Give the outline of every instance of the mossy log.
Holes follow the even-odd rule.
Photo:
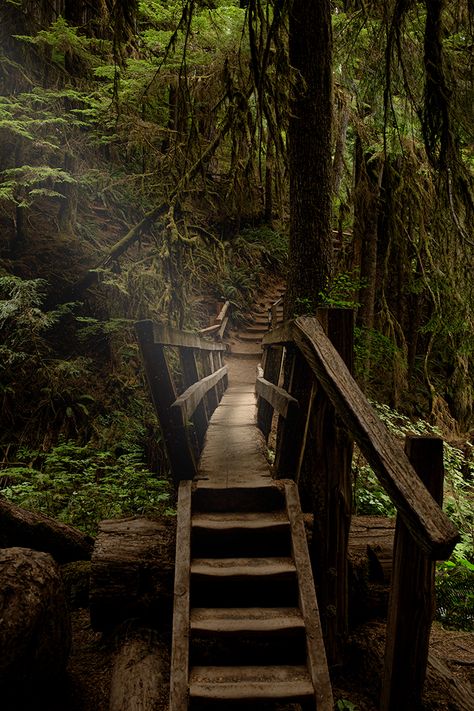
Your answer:
[[[39,513],[34,513],[18,506],[0,497],[0,548],[6,548],[14,546],[24,547],[48,553],[59,563],[90,559],[93,548],[94,539],[74,528],[56,521],[49,517]]]

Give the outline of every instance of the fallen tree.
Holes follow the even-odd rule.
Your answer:
[[[56,521],[42,514],[29,511],[18,506],[0,497],[0,548],[7,548],[18,546],[48,553],[59,563],[90,559],[94,542],[93,538],[65,524]]]

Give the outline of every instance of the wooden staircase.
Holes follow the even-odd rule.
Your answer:
[[[208,483],[184,481],[179,485],[178,518],[170,705],[170,711],[184,711],[188,709],[267,708],[286,708],[286,704],[301,704],[305,710],[330,711],[334,707],[304,529],[296,486],[292,481],[275,482],[266,486],[219,488]]]

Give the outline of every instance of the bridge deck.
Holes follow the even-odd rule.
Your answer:
[[[203,450],[201,455],[197,480],[213,486],[231,487],[236,486],[257,486],[271,482],[270,469],[264,453],[265,445],[263,438],[255,423],[256,410],[255,403],[255,383],[257,359],[239,359],[230,357],[227,361],[229,369],[229,385],[210,421]]]

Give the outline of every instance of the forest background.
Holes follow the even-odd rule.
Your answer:
[[[304,80],[289,62],[288,5],[285,1],[177,0],[170,1],[2,0],[0,7],[0,331],[1,495],[94,533],[98,520],[126,514],[172,511],[173,497],[160,431],[148,398],[133,329],[135,319],[152,318],[190,329],[207,325],[215,303],[226,298],[232,302],[234,325],[244,319],[257,293],[270,281],[287,276],[292,164],[287,150],[292,96]],[[473,573],[472,441],[474,389],[473,170],[473,7],[469,0],[368,2],[331,2],[332,78],[330,221],[333,250],[326,279],[310,298],[294,298],[294,312],[305,313],[317,303],[356,309],[356,372],[359,382],[393,432],[440,432],[447,441],[445,507],[462,531],[462,540],[441,578],[465,591]],[[356,513],[393,513],[362,458],[354,457]],[[462,593],[461,624],[473,625],[472,589]]]

